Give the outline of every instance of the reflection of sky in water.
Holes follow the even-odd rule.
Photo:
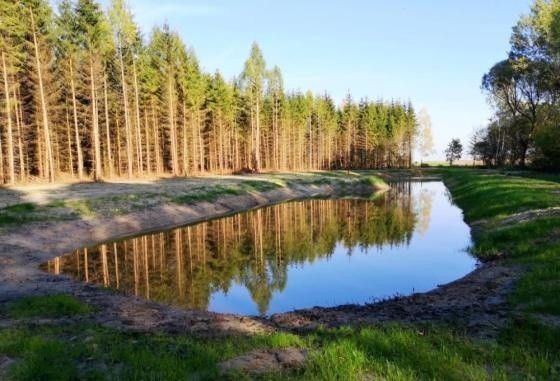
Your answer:
[[[199,308],[213,311],[246,314],[273,313],[316,306],[332,306],[349,303],[365,303],[388,297],[426,291],[461,277],[473,269],[476,261],[465,252],[470,243],[470,233],[459,209],[450,203],[443,182],[395,184],[392,190],[372,201],[356,200],[309,200],[282,204],[169,231],[149,234],[80,250],[49,262],[43,267],[54,273],[68,273],[76,279],[111,286],[139,296],[188,308]],[[353,245],[349,248],[347,242],[375,242],[376,246]]]
[[[415,203],[421,202],[423,193],[424,202],[431,202],[429,223],[425,232],[420,232],[417,224],[409,245],[374,247],[370,248],[356,247],[351,249],[351,257],[339,241],[332,256],[301,265],[289,265],[286,288],[281,292],[275,292],[269,305],[268,314],[301,308],[316,306],[334,306],[347,303],[364,303],[398,294],[406,295],[414,292],[423,292],[462,277],[474,269],[476,261],[464,251],[470,244],[470,229],[463,221],[461,210],[450,203],[446,194],[446,189],[442,182],[412,183],[412,196]],[[244,286],[236,283],[227,294],[219,292],[212,296],[209,309],[218,312],[233,312],[244,314],[258,314],[258,309]],[[423,205],[414,204],[419,213]]]

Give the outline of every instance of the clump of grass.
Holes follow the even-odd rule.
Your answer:
[[[278,348],[307,345],[298,335],[283,333],[263,335],[199,339],[183,335],[169,335],[154,333],[137,333],[123,332],[86,324],[71,324],[62,326],[41,326],[0,329],[0,353],[19,359],[9,372],[12,380],[38,379],[47,381],[52,380],[60,381],[81,379],[94,380],[135,380],[142,379],[165,380],[178,380],[189,379],[206,380],[225,379],[218,372],[217,364],[221,361],[243,354],[254,349],[265,348]]]
[[[198,189],[187,194],[179,196],[172,198],[172,202],[179,204],[191,204],[206,201],[210,202],[215,200],[222,196],[229,195],[238,195],[241,193],[240,190],[229,187],[223,186],[214,186],[216,187],[208,188]]]
[[[36,204],[30,203],[21,203],[8,206],[0,209],[0,226],[23,223],[28,222],[33,220],[33,213],[37,208]]]
[[[32,203],[19,203],[21,204],[16,204],[9,206],[6,207],[2,209],[3,212],[18,213],[32,212],[36,209],[36,205]]]
[[[180,204],[191,204],[199,202],[212,202],[223,196],[234,195],[240,195],[244,193],[254,191],[263,192],[279,188],[279,187],[284,186],[280,183],[273,181],[246,180],[236,185],[222,186],[220,185],[209,188],[203,188],[194,190],[186,194],[172,198],[172,202]]]
[[[275,189],[281,187],[282,185],[276,182],[272,181],[247,180],[244,180],[240,185],[241,190],[250,191],[256,191],[263,192]]]
[[[361,183],[365,185],[369,185],[377,187],[384,186],[388,185],[380,178],[376,176],[366,176],[361,179],[360,182]]]
[[[95,216],[95,209],[94,202],[89,200],[75,200],[66,202],[66,206],[72,209],[75,214],[81,217],[91,217]]]
[[[13,318],[17,319],[39,317],[53,318],[88,313],[94,310],[90,306],[69,295],[63,294],[54,294],[56,295],[41,296],[25,297],[15,301],[8,308],[8,315]]]

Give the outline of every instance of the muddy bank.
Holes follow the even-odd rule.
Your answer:
[[[471,334],[480,337],[493,337],[508,321],[507,299],[522,271],[519,267],[507,266],[499,262],[485,264],[466,276],[429,292],[415,294],[405,297],[399,297],[366,305],[349,305],[332,308],[313,308],[273,315],[270,320],[280,329],[296,331],[305,331],[314,329],[319,326],[336,327],[347,325],[359,326],[383,322],[422,323],[439,323],[465,329]]]

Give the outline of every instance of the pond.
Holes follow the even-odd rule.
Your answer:
[[[128,238],[74,251],[42,265],[43,270],[56,274],[67,274],[76,280],[118,289],[142,298],[185,308],[251,315],[265,315],[316,306],[333,306],[350,303],[363,304],[389,297],[427,291],[464,276],[475,268],[476,260],[465,251],[471,243],[469,227],[464,223],[461,210],[453,205],[442,182],[401,182],[392,184],[391,191],[374,195],[369,199],[313,199],[284,203],[170,230]]]

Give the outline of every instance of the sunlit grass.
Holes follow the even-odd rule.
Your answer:
[[[556,192],[560,191],[560,184],[545,180],[523,177],[505,176],[493,171],[488,171],[453,168],[455,169],[439,170],[446,180],[446,184],[450,189],[454,200],[463,210],[468,221],[473,221],[490,218],[494,219],[506,216],[511,214],[528,210],[560,206],[560,197]]]
[[[448,328],[410,327],[391,325],[354,329],[348,328],[319,330],[306,335],[279,333],[264,335],[218,338],[194,338],[182,335],[127,333],[89,325],[76,324],[62,327],[37,327],[0,330],[0,352],[19,360],[10,371],[11,380],[42,379],[47,380],[96,379],[101,380],[170,379],[188,379],[192,377],[202,380],[231,379],[219,374],[217,363],[256,349],[299,347],[308,351],[309,357],[304,368],[281,373],[262,374],[258,379],[347,380],[381,379],[386,380],[463,380],[550,379],[556,376],[555,364],[558,360],[558,352],[545,353],[547,349],[558,348],[559,331],[550,329],[539,333],[547,336],[546,344],[533,343],[534,336],[525,334],[514,326],[494,343],[473,340]],[[237,379],[248,379],[247,375],[233,373],[231,377]],[[533,324],[531,332],[537,328]]]
[[[88,313],[94,311],[91,307],[83,303],[79,300],[71,296],[63,294],[57,294],[53,295],[27,297],[21,298],[13,302],[8,305],[8,315],[13,318],[17,319],[39,317],[53,318]]]

